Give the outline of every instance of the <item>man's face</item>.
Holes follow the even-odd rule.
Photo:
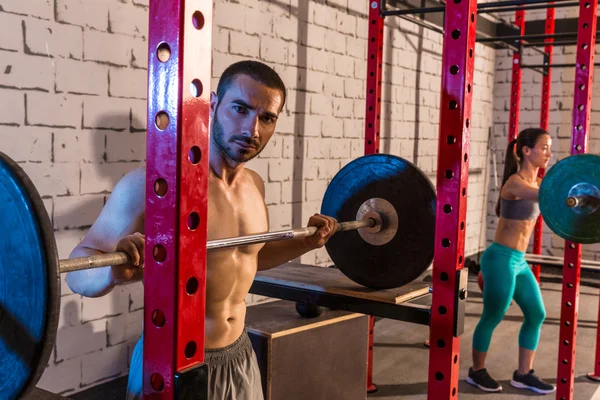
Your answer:
[[[211,116],[212,120],[211,137],[218,148],[227,159],[236,163],[244,163],[257,156],[264,148],[274,133],[277,119],[283,102],[283,96],[279,90],[270,88],[245,75],[238,75],[220,100],[215,94],[211,94]]]

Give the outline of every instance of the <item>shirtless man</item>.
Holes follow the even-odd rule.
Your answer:
[[[264,148],[274,133],[277,119],[285,103],[286,89],[277,73],[261,62],[243,61],[232,65],[225,70],[220,80],[216,93],[211,93],[210,169],[208,199],[208,240],[269,231],[269,224],[264,183],[257,173],[245,167],[245,163],[258,155]],[[260,375],[255,355],[245,329],[246,298],[257,271],[275,267],[324,245],[337,229],[337,220],[316,213],[307,224],[319,228],[313,237],[246,246],[209,252],[207,258],[206,312],[205,327],[205,360],[209,367],[209,395],[211,399],[233,399],[248,400],[263,399]],[[72,291],[88,297],[97,297],[107,294],[118,285],[143,279],[145,187],[145,169],[138,169],[129,173],[119,181],[99,216],[83,240],[71,253],[71,258],[117,251],[126,251],[132,260],[131,264],[67,273],[66,281]],[[132,358],[129,377],[127,400],[142,399],[142,336],[136,346]]]

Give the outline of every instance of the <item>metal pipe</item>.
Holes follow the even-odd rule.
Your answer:
[[[500,12],[504,12],[524,10],[525,11],[541,9],[558,8],[573,7],[579,5],[579,1],[569,1],[564,3],[552,4],[539,4],[518,6],[503,8],[492,8],[484,9],[477,12],[480,14]]]
[[[572,63],[574,64],[523,64],[522,63],[521,68],[567,68],[576,67],[576,64]],[[600,63],[595,63],[594,66],[600,66]]]
[[[543,47],[547,45],[556,46],[565,46],[576,45],[577,41],[575,40],[573,41],[557,41],[545,42],[527,43],[523,43],[522,46],[525,47],[533,47],[531,48],[539,47]]]
[[[479,38],[475,41],[480,42],[509,41],[514,41],[538,39],[540,40],[549,39],[569,38],[573,38],[577,37],[577,32],[571,32],[567,33],[557,33],[549,35],[547,34],[516,35],[502,36],[493,37],[485,38]]]
[[[510,7],[522,5],[530,5],[547,3],[543,6],[538,7],[541,8],[555,7],[555,4],[546,4],[549,3],[572,2],[570,3],[579,4],[578,2],[574,2],[570,0],[508,0],[510,1],[505,1],[485,3],[478,4],[477,9],[479,13],[484,12],[479,10],[494,9],[492,12],[515,10],[512,8],[508,9],[505,7]],[[408,15],[445,12],[446,8],[445,6],[439,6],[437,7],[430,7],[395,10],[387,10],[382,7],[381,13],[381,17],[390,16]]]
[[[312,226],[289,230],[285,230],[273,232],[207,241],[207,250],[214,250],[275,241],[306,237],[313,235],[319,228]],[[102,267],[125,264],[129,262],[129,256],[124,251],[104,254],[60,260],[60,272],[64,273],[87,269],[99,268]],[[338,224],[337,232],[345,231],[378,226],[380,223],[373,218],[365,218],[365,220],[344,222]]]
[[[543,255],[539,255],[527,253],[525,256],[525,260],[533,264],[553,265],[560,266],[564,266],[564,259],[561,257]],[[600,269],[600,262],[596,261],[586,260],[581,260],[581,265],[587,269],[594,270]]]

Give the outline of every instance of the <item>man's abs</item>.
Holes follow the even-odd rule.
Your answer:
[[[257,249],[251,249],[252,245],[234,249],[212,252],[208,255],[205,332],[205,348],[219,348],[227,346],[237,340],[242,333],[244,328],[246,309],[245,300],[254,279],[257,268]]]

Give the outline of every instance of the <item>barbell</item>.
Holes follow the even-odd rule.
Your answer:
[[[17,163],[0,152],[0,224],[4,225],[4,233],[0,245],[0,388],[1,398],[14,399],[24,396],[34,388],[46,366],[54,345],[60,309],[61,273],[85,269],[128,263],[128,255],[120,252],[63,260],[59,260],[52,224],[42,199],[29,178]],[[401,286],[413,280],[426,270],[433,260],[433,248],[435,225],[435,190],[427,177],[411,163],[398,157],[378,154],[363,157],[349,163],[334,177],[323,198],[321,212],[340,221],[338,232],[327,243],[326,248],[337,267],[345,274],[358,283],[371,288],[389,288]],[[316,231],[315,226],[295,229],[207,241],[207,250],[212,251],[245,245],[310,236]]]

